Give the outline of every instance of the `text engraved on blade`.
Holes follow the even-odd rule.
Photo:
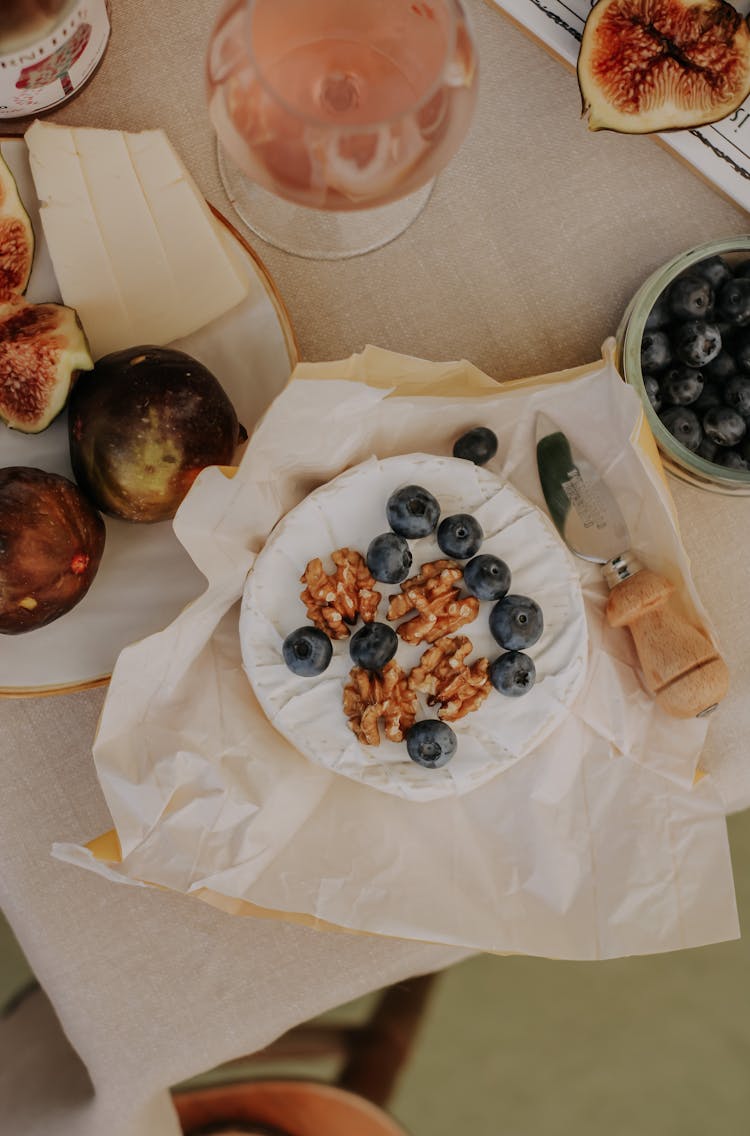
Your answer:
[[[582,521],[584,528],[592,528],[603,529],[607,527],[606,515],[592,487],[586,484],[578,469],[575,467],[567,472],[567,480],[562,482],[562,488],[571,504]]]

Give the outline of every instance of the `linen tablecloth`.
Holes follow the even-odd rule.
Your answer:
[[[52,841],[79,841],[109,828],[109,818],[95,777],[90,751],[104,690],[60,697],[0,702],[0,901],[50,1001],[32,1000],[0,1025],[0,1107],[7,1130],[34,1136],[173,1136],[178,1132],[166,1087],[231,1057],[257,1049],[287,1028],[331,1006],[406,976],[447,966],[460,956],[449,950],[401,941],[317,932],[278,922],[230,918],[177,895],[119,888],[49,858]],[[370,343],[436,360],[466,357],[499,380],[556,370],[594,360],[642,278],[670,255],[707,239],[746,232],[749,219],[650,139],[587,133],[574,77],[482,0],[467,0],[479,44],[481,81],[477,118],[461,152],[439,179],[428,209],[399,240],[372,255],[337,263],[298,260],[252,239],[288,305],[304,359],[342,358]],[[219,0],[112,0],[113,41],[97,76],[78,99],[52,116],[56,121],[133,130],[164,126],[209,200],[228,213],[203,94],[203,52]],[[717,627],[733,679],[731,693],[711,723],[704,762],[732,811],[750,805],[750,763],[743,763],[750,722],[750,608],[742,599],[750,556],[747,500],[720,497],[670,481],[695,581]]]

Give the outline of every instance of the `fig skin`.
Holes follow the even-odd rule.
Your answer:
[[[750,30],[747,22],[733,6],[723,0],[598,0],[587,17],[578,57],[577,72],[584,114],[588,113],[590,130],[607,129],[623,133],[643,134],[693,128],[723,119],[740,105],[750,92]]]
[[[200,471],[209,465],[230,465],[240,440],[246,436],[228,396],[212,373],[190,355],[173,349],[144,345],[112,353],[97,361],[93,370],[80,376],[70,393],[68,415],[70,455],[75,480],[98,508],[116,518],[137,523],[154,523],[172,518]]]
[[[106,532],[103,519],[74,483],[67,478],[31,467],[0,468],[0,634],[19,634],[42,627],[70,611],[86,594],[97,573],[105,546]]]

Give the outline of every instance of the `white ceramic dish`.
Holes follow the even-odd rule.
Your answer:
[[[245,585],[240,622],[240,641],[245,669],[260,703],[272,724],[312,761],[369,786],[413,800],[425,800],[472,791],[533,750],[560,722],[583,686],[588,650],[587,629],[579,576],[571,557],[548,518],[507,483],[464,460],[414,454],[360,463],[309,495],[280,521],[255,562]],[[342,709],[342,689],[352,666],[348,639],[335,642],[331,665],[317,678],[299,678],[284,665],[281,649],[285,635],[307,622],[300,579],[307,563],[317,555],[330,572],[330,552],[347,546],[364,554],[371,539],[387,530],[386,503],[393,490],[406,484],[421,484],[438,498],[443,517],[458,512],[472,512],[484,529],[482,552],[498,555],[512,571],[510,592],[528,595],[542,607],[546,627],[540,640],[527,651],[536,665],[537,681],[532,690],[520,698],[509,698],[493,690],[480,708],[452,725],[458,737],[457,753],[445,767],[428,771],[409,760],[405,745],[382,741],[378,747],[361,746],[351,731]],[[468,661],[483,656],[493,659],[503,651],[489,633],[488,617],[493,603],[484,601],[475,620],[455,632],[470,637],[474,649]],[[443,557],[434,534],[410,542],[414,568]],[[418,662],[427,645],[400,644],[395,659],[406,672]],[[388,596],[400,591],[397,585],[380,584],[378,619],[384,622]],[[436,716],[423,700],[418,718]]]
[[[17,696],[66,692],[106,682],[121,648],[162,628],[202,591],[205,581],[174,535],[171,522],[137,526],[106,517],[107,539],[103,561],[90,591],[73,610],[47,626],[18,636],[0,636],[0,695]],[[213,371],[231,397],[241,421],[249,431],[285,383],[299,356],[286,310],[263,263],[224,218],[218,215],[227,238],[246,262],[253,284],[244,303],[194,334],[173,344],[196,357]],[[37,244],[27,299],[37,302],[61,300],[42,232],[25,144],[19,137],[0,141],[0,150],[17,179],[20,195],[31,217]],[[26,435],[0,426],[0,466],[27,465],[72,477],[68,456],[66,412],[39,435]]]

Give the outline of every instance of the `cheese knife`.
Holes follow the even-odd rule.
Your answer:
[[[554,524],[573,554],[600,565],[610,590],[606,607],[606,618],[612,627],[628,627],[633,638],[645,684],[663,710],[680,719],[707,714],[724,698],[728,687],[728,667],[705,632],[689,623],[673,599],[675,585],[665,577],[641,565],[631,550],[628,528],[614,495],[591,463],[580,453],[575,453],[566,435],[541,412],[536,421],[536,445],[537,465],[543,494]]]

